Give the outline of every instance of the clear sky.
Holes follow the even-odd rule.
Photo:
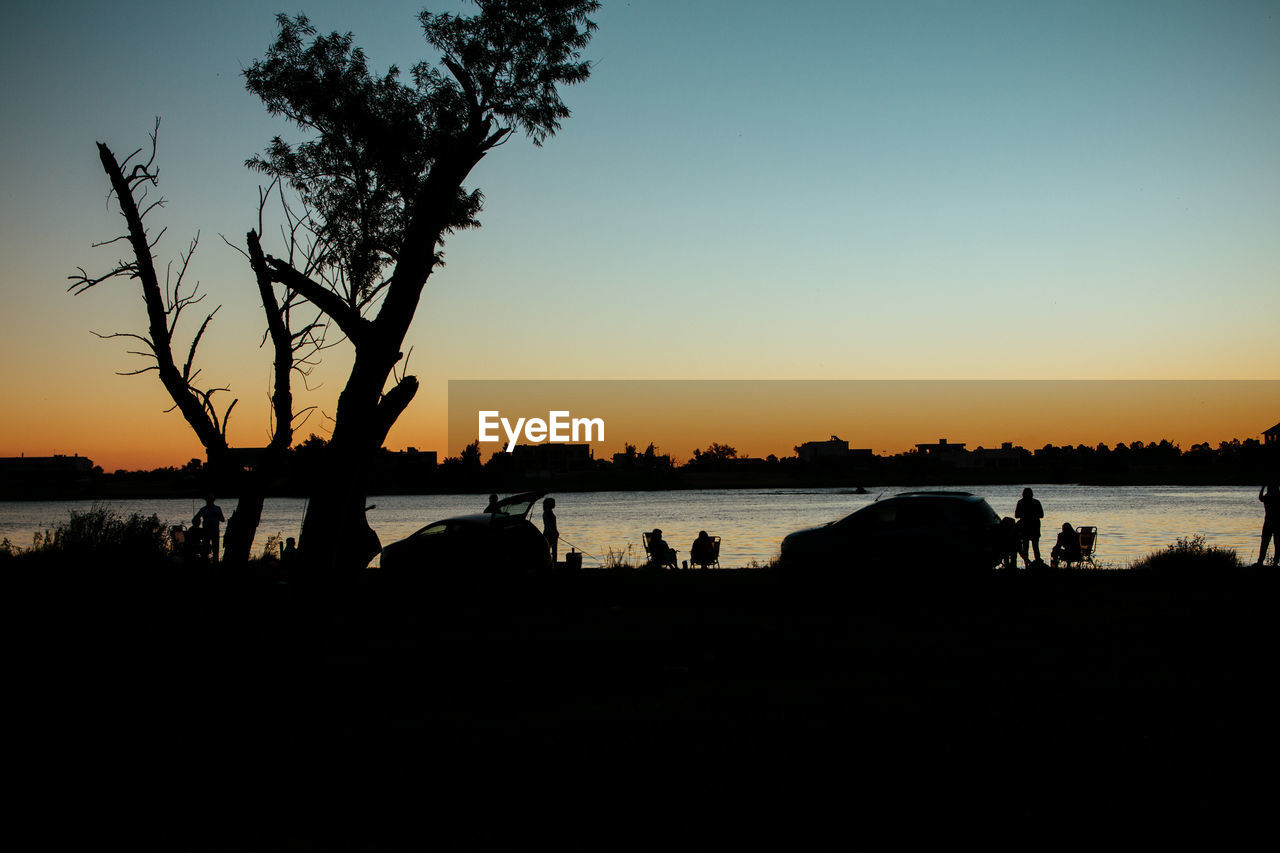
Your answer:
[[[591,80],[565,93],[574,115],[542,150],[516,140],[492,153],[471,176],[487,198],[483,228],[452,238],[411,333],[411,367],[424,386],[387,445],[444,448],[448,379],[928,379],[1280,378],[1275,344],[1280,298],[1280,6],[1273,2],[798,2],[605,0],[587,56],[596,63]],[[124,345],[89,333],[142,330],[141,298],[125,281],[73,298],[64,288],[76,266],[104,270],[118,255],[89,245],[119,232],[93,143],[101,139],[122,155],[145,143],[155,116],[162,116],[159,158],[168,234],[156,253],[162,265],[201,232],[194,270],[220,312],[203,348],[205,374],[240,397],[230,432],[236,444],[265,443],[270,357],[258,348],[263,324],[245,263],[217,235],[239,242],[254,223],[258,181],[242,164],[285,127],[244,90],[240,73],[273,39],[275,3],[61,2],[11,3],[0,38],[0,400],[0,455],[82,453],[109,469],[176,464],[203,453],[153,378],[115,375],[138,365]],[[301,3],[320,30],[353,30],[375,69],[428,57],[414,14],[459,3]],[[309,401],[330,412],[347,363],[336,349],[315,376]],[[1003,439],[995,434],[957,437],[989,446]],[[1244,423],[1242,438],[1271,425]],[[325,433],[319,416],[301,430]],[[938,437],[903,436],[902,447]]]

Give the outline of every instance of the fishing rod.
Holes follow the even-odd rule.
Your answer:
[[[561,535],[558,538],[571,546],[571,548],[576,550],[592,558],[592,559],[601,560],[601,558],[593,554],[591,554],[573,543]]]

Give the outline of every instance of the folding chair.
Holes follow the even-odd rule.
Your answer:
[[[717,536],[710,536],[711,545],[709,550],[704,554],[695,557],[691,549],[690,558],[690,562],[693,566],[704,569],[713,567],[720,568],[718,558],[720,547],[721,537]]]
[[[1079,537],[1081,559],[1076,562],[1076,567],[1082,567],[1085,562],[1096,568],[1094,557],[1096,551],[1097,535],[1097,526],[1082,526],[1077,529]]]
[[[658,557],[653,553],[651,539],[653,535],[652,531],[642,532],[642,539],[645,552],[648,558],[648,563],[656,568],[668,567],[675,570],[678,566],[675,549],[671,549],[671,553],[663,557]]]

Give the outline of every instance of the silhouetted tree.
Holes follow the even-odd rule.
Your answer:
[[[587,16],[600,8],[596,0],[475,0],[480,13],[470,16],[424,12],[418,17],[428,44],[440,53],[439,65],[423,62],[411,69],[412,84],[401,81],[396,67],[375,78],[349,33],[320,36],[304,16],[279,16],[279,34],[265,56],[245,71],[247,88],[262,99],[270,113],[281,116],[312,137],[296,146],[278,137],[248,165],[280,179],[297,191],[313,216],[318,240],[326,249],[318,269],[301,269],[287,258],[265,257],[271,279],[311,302],[337,325],[354,348],[354,364],[339,398],[319,488],[310,498],[300,541],[301,560],[326,573],[365,566],[379,546],[365,516],[369,462],[416,393],[417,378],[395,370],[403,357],[401,348],[428,278],[442,262],[441,246],[449,233],[476,225],[483,197],[463,184],[482,157],[520,131],[540,146],[569,114],[557,87],[586,80],[591,67],[580,55],[596,26]]]
[[[637,458],[637,446],[629,443],[625,443],[620,463],[623,468],[628,469],[632,469],[635,467]]]
[[[479,468],[481,465],[481,454],[478,439],[464,447],[459,458],[462,465],[471,468]]]
[[[142,343],[145,349],[131,353],[152,362],[124,375],[138,375],[154,371],[206,452],[211,483],[224,482],[239,468],[227,439],[228,419],[238,400],[234,399],[220,413],[213,398],[229,389],[203,384],[196,363],[198,347],[218,309],[208,313],[190,339],[181,368],[173,351],[183,313],[204,300],[198,283],[189,285],[187,275],[199,238],[194,238],[174,269],[169,264],[162,284],[152,253],[166,229],[152,236],[146,217],[164,205],[163,199],[148,200],[148,192],[158,189],[158,169],[155,165],[159,119],[151,136],[150,158],[140,161],[141,147],[120,162],[105,143],[97,143],[100,160],[125,223],[125,233],[96,246],[127,242],[131,259],[118,261],[109,271],[93,277],[81,267],[67,290],[79,295],[109,280],[136,280],[141,290],[147,318],[146,334],[117,332],[99,337],[131,339]],[[288,294],[282,303],[276,296],[266,270],[256,231],[247,232],[247,251],[241,250],[254,271],[274,356],[273,424],[271,440],[256,461],[253,475],[234,477],[239,496],[224,538],[229,563],[247,561],[261,515],[264,496],[263,479],[289,447],[294,419],[290,377],[295,370],[306,370],[310,359],[323,345],[323,324],[314,321],[295,334],[288,325],[298,297]],[[259,197],[259,221],[268,196],[268,190]]]
[[[693,450],[693,463],[710,463],[721,462],[737,458],[738,452],[735,447],[714,442],[704,450]]]
[[[309,437],[294,447],[295,454],[299,456],[306,455],[318,455],[323,449],[326,446],[327,442],[324,438],[312,433]]]

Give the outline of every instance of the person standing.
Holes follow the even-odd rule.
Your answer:
[[[557,562],[558,542],[559,535],[556,517],[554,511],[556,503],[554,498],[546,498],[543,503],[543,512],[544,534],[551,552],[551,558],[553,566]]]
[[[1274,543],[1276,553],[1280,555],[1280,487],[1273,483],[1259,489],[1258,500],[1264,504],[1264,519],[1261,537],[1261,547],[1257,565],[1262,565],[1265,561],[1269,544]]]
[[[199,528],[202,541],[202,549],[206,556],[211,555],[212,562],[217,563],[219,558],[220,539],[220,525],[226,520],[221,509],[216,504],[214,495],[208,494],[205,506],[198,510],[193,517],[192,522],[193,528]]]
[[[1041,503],[1033,497],[1033,491],[1029,487],[1023,489],[1022,498],[1016,505],[1015,517],[1020,523],[1020,534],[1021,544],[1020,551],[1028,568],[1030,567],[1029,550],[1033,551],[1036,563],[1041,563],[1041,556],[1039,548],[1040,528],[1040,522],[1044,515]]]

